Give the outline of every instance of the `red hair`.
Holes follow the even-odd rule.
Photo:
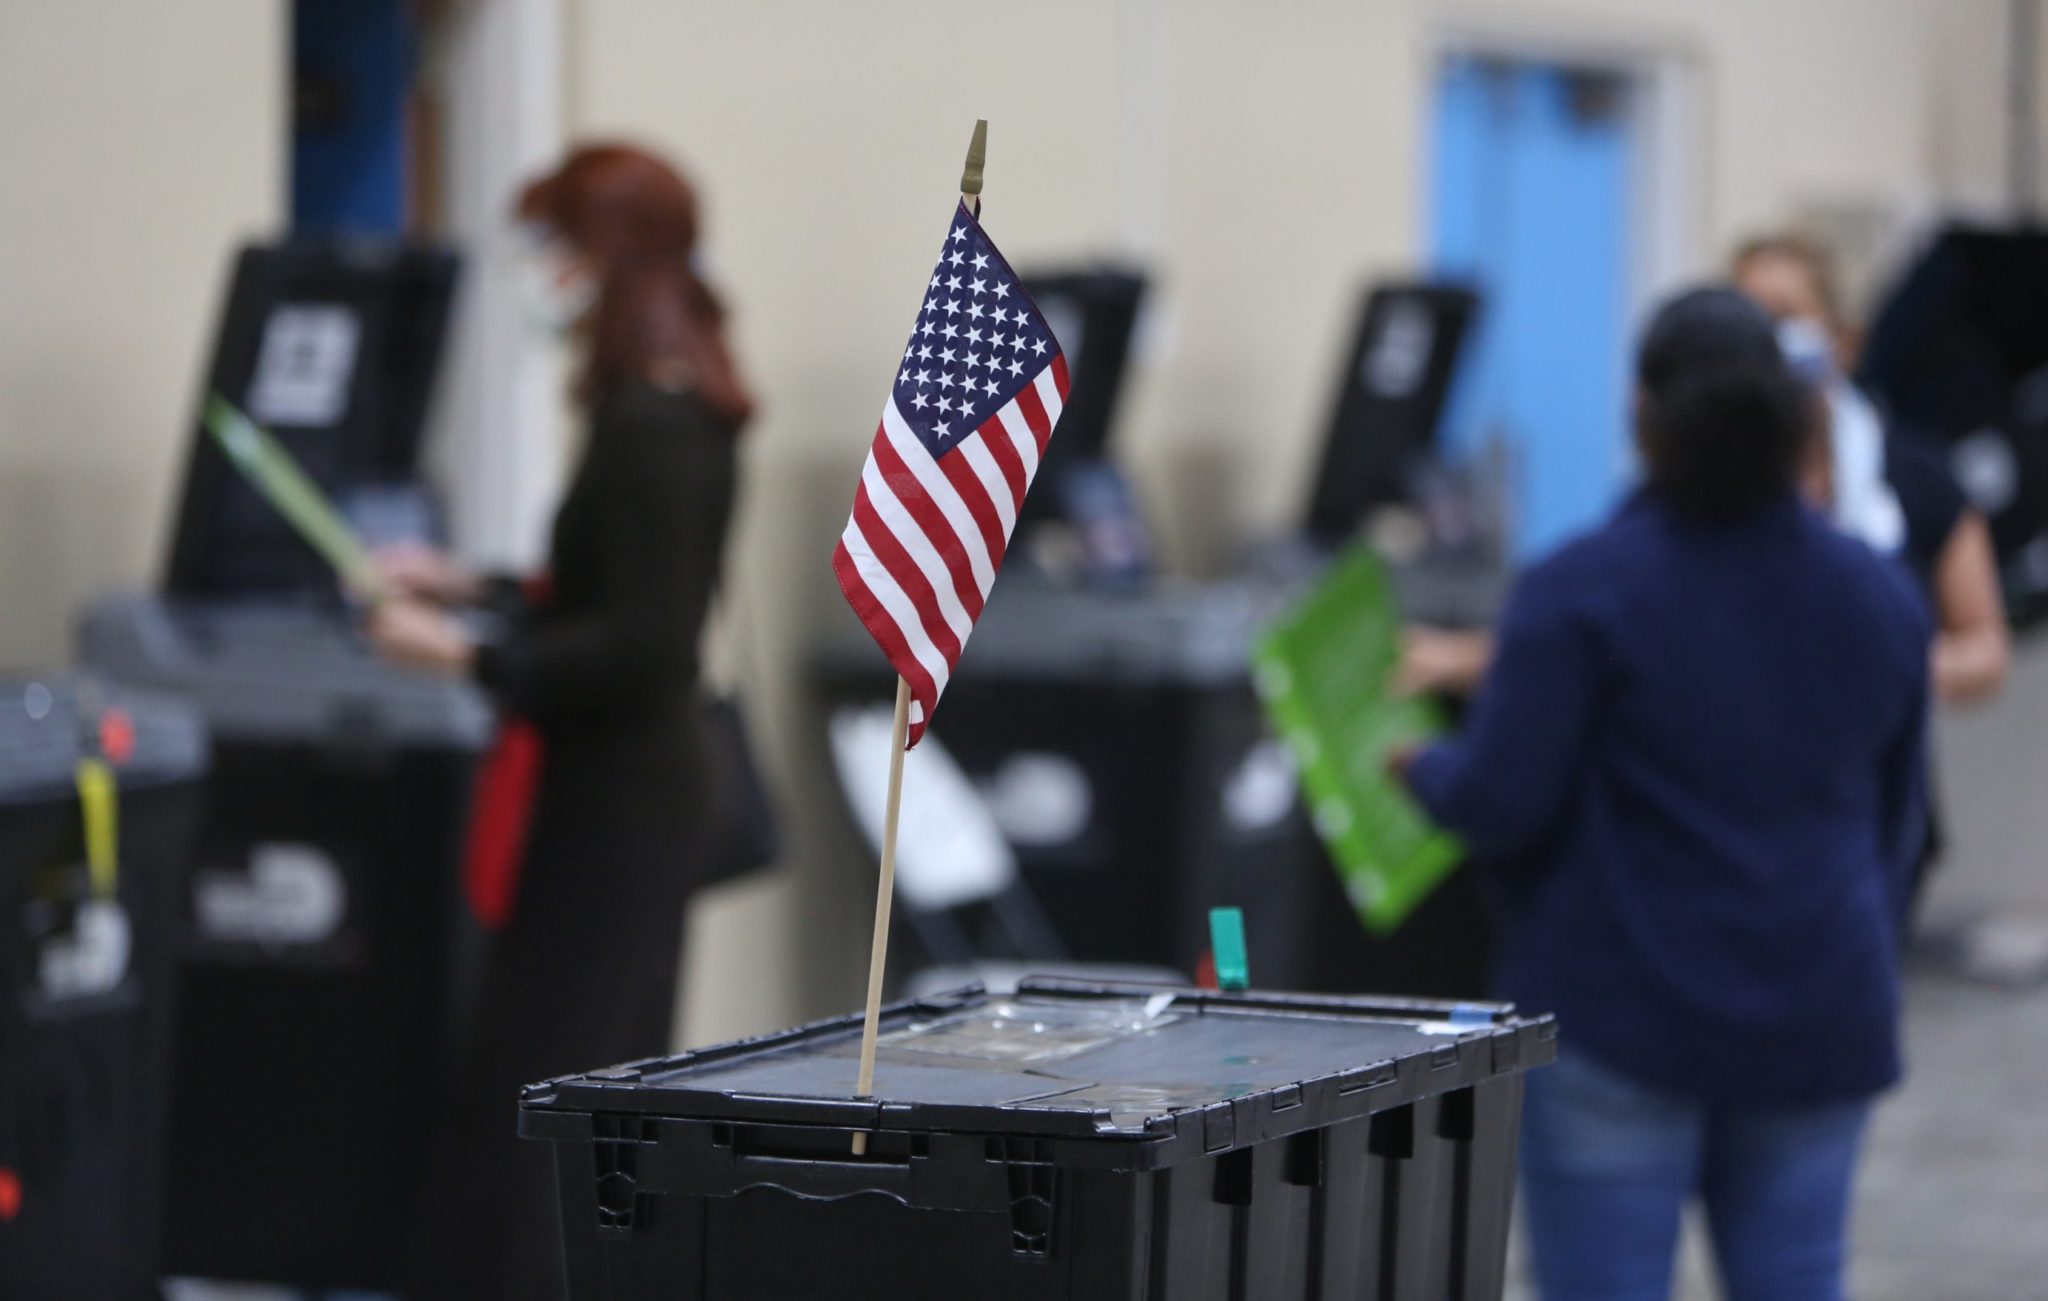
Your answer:
[[[622,143],[579,146],[552,172],[529,184],[518,199],[517,214],[572,244],[593,263],[600,287],[585,329],[586,363],[576,382],[577,397],[589,404],[623,383],[645,379],[669,369],[679,370],[706,406],[738,429],[754,408],[724,337],[724,307],[690,266],[698,234],[698,208],[693,190],[673,167],[648,151]]]

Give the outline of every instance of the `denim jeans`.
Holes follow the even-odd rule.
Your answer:
[[[1704,1203],[1723,1289],[1730,1301],[1842,1301],[1848,1209],[1854,1170],[1871,1103],[1866,1101],[1784,1110],[1711,1106],[1646,1087],[1569,1051],[1528,1078],[1522,1148],[1525,1208],[1537,1279],[1544,1301],[1665,1301],[1670,1292],[1682,1210],[1695,1193]]]

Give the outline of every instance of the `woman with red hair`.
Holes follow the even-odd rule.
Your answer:
[[[516,1138],[516,1100],[522,1083],[664,1052],[669,1042],[686,901],[706,862],[713,776],[698,696],[698,644],[719,571],[735,490],[735,438],[752,407],[724,337],[722,306],[692,268],[699,219],[692,190],[670,165],[640,149],[612,144],[581,147],[521,194],[516,213],[540,238],[542,307],[580,346],[575,395],[588,420],[587,440],[556,518],[545,581],[480,580],[439,554],[415,549],[384,556],[385,573],[402,595],[380,603],[371,620],[372,643],[394,662],[474,677],[511,717],[530,721],[545,745],[514,905],[492,950],[447,1127],[430,1172],[412,1299],[558,1297],[560,1236],[547,1151]],[[479,641],[450,610],[465,603],[494,609],[501,633]]]

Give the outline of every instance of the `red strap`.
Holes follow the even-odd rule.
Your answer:
[[[506,719],[480,768],[472,809],[464,863],[464,887],[473,915],[486,930],[500,930],[512,915],[543,755],[541,739],[536,729],[523,719]]]

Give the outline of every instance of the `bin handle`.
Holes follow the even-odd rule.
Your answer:
[[[740,1189],[770,1187],[807,1199],[832,1200],[877,1193],[907,1204],[910,1188],[910,1171],[906,1161],[852,1161],[774,1156],[742,1155],[735,1163],[736,1186]]]

